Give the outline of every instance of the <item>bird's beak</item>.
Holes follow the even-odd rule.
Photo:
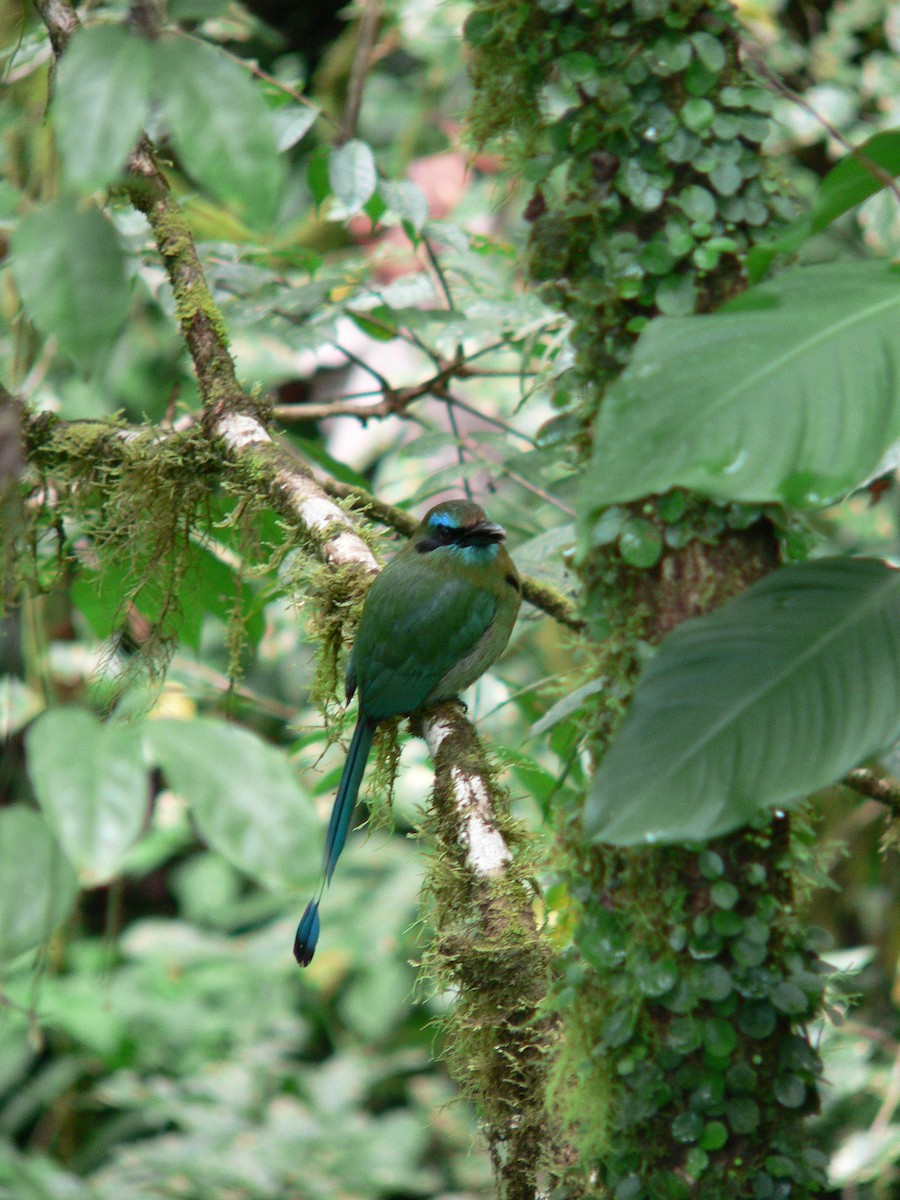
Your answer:
[[[473,531],[480,539],[486,542],[501,542],[505,540],[506,536],[505,529],[500,525],[494,522],[489,521],[485,521],[480,523]]]

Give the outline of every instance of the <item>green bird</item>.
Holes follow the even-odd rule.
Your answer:
[[[294,954],[301,967],[311,962],[319,934],[319,902],[345,844],[352,815],[377,726],[381,722],[454,697],[481,676],[503,652],[514,626],[521,601],[518,572],[504,546],[505,531],[472,502],[458,500],[441,503],[430,509],[410,539],[381,572],[367,594],[346,673],[347,701],[358,691],[359,712],[326,834],[323,876],[318,892],[308,905],[295,933]]]

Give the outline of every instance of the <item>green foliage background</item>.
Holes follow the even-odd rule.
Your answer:
[[[422,5],[386,4],[356,121],[347,102],[364,22],[355,12],[332,41],[307,54],[239,5],[169,4],[173,26],[151,41],[124,25],[121,5],[95,6],[52,78],[47,33],[30,9],[4,15],[3,180],[3,381],[35,411],[66,421],[63,458],[30,425],[31,474],[24,497],[0,491],[7,522],[24,546],[5,585],[19,600],[4,623],[0,719],[5,737],[0,824],[0,1195],[12,1198],[446,1196],[489,1194],[491,1173],[472,1112],[435,1060],[436,1024],[454,1001],[415,982],[430,934],[419,905],[424,847],[411,837],[432,783],[420,743],[406,744],[389,821],[380,780],[371,833],[357,836],[328,896],[327,929],[312,968],[300,975],[288,952],[299,908],[318,871],[321,826],[341,764],[329,653],[337,647],[318,600],[336,593],[280,519],[202,473],[187,479],[178,465],[199,450],[197,385],[153,238],[122,192],[119,172],[142,126],[161,143],[245,386],[258,392],[289,445],[331,479],[412,511],[465,479],[506,527],[519,568],[574,595],[573,563],[601,547],[642,571],[698,534],[710,541],[767,515],[789,560],[814,552],[897,554],[897,493],[837,500],[865,479],[897,436],[896,401],[879,422],[885,367],[862,339],[890,340],[899,292],[881,260],[897,254],[897,197],[848,154],[837,133],[861,143],[889,175],[897,171],[895,19],[888,5],[851,3],[811,16],[793,5],[742,6],[740,13],[763,74],[727,115],[770,154],[779,186],[757,185],[754,154],[734,159],[750,226],[781,216],[751,252],[751,271],[777,268],[756,301],[707,319],[706,275],[751,247],[730,241],[707,197],[729,195],[730,176],[683,194],[683,224],[644,241],[622,228],[594,261],[633,312],[619,339],[573,345],[553,287],[539,300],[521,281],[530,223],[532,275],[558,278],[553,226],[520,217],[535,188],[563,190],[554,156],[541,146],[520,181],[459,139],[469,94],[462,44],[485,45],[490,27],[465,4]],[[829,1004],[849,1017],[816,1025],[829,1081],[809,1138],[830,1157],[830,1194],[889,1195],[899,1158],[894,857],[880,848],[881,811],[833,790],[806,870],[822,884],[803,919],[830,931],[833,962],[856,973],[830,984]],[[581,741],[597,684],[572,632],[531,608],[495,674],[478,685],[471,712],[508,771],[516,815],[530,832],[553,947],[569,948],[578,902],[559,881],[551,848],[553,814],[580,810],[591,767]],[[820,356],[804,374],[813,430],[845,406],[858,431],[781,464],[772,450],[785,377],[766,374],[773,337],[825,339],[854,319],[839,373]],[[696,87],[668,167],[633,169],[622,186],[644,214],[714,119],[701,95],[705,76],[723,68],[714,36],[696,35],[688,59],[676,30],[659,49],[661,79],[693,63]],[[612,379],[653,311],[676,319],[649,332],[602,407],[592,465],[586,471],[571,399],[587,362]],[[172,430],[172,441],[142,476],[133,473],[149,441],[115,444],[96,467],[97,419]],[[672,449],[688,420],[749,452],[739,469]],[[704,407],[732,377],[752,375],[755,422],[734,432],[741,405]],[[678,490],[664,512],[642,512],[629,501],[670,487],[693,488],[718,500],[698,517]],[[594,86],[593,67],[572,50],[551,106]],[[672,1132],[696,1156],[718,1149],[716,1121]],[[745,341],[741,364],[712,352],[714,327]],[[703,874],[723,915],[735,904],[711,857]],[[598,299],[581,280],[568,316]],[[777,274],[795,251],[813,275]],[[775,132],[764,122],[774,89]],[[883,716],[889,683],[873,698]],[[40,492],[49,479],[64,503]]]

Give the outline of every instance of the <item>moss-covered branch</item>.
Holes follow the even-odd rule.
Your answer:
[[[536,927],[533,904],[536,895],[520,853],[513,852],[521,836],[509,817],[483,749],[458,704],[445,704],[427,717],[423,730],[434,760],[436,779],[428,828],[436,843],[427,885],[433,899],[438,933],[429,955],[429,964],[438,984],[457,990],[457,1002],[449,1019],[448,1052],[457,1077],[484,1120],[501,1196],[506,1200],[534,1200],[542,1193],[541,1180],[551,1158],[544,1095],[550,1023],[541,1010],[548,982],[549,948]]]

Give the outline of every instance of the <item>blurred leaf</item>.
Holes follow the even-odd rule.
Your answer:
[[[167,7],[168,16],[173,21],[202,20],[219,16],[227,10],[230,0],[169,0]]]
[[[576,538],[574,523],[567,521],[514,546],[513,551],[514,559],[521,573],[534,575],[572,595],[577,589],[577,580],[568,564],[568,554],[574,549]],[[529,472],[528,479],[534,478]]]
[[[160,98],[170,134],[187,173],[222,201],[234,204],[245,219],[258,228],[270,224],[275,216],[284,177],[284,160],[279,156],[273,116],[249,74],[219,50],[205,43],[171,38],[155,44],[157,78],[164,83]]]
[[[321,146],[315,149],[310,157],[307,169],[307,183],[318,208],[331,193],[331,187],[329,175],[329,166],[331,151],[329,147]]]
[[[718,314],[652,321],[640,340],[631,363],[606,395],[595,430],[595,454],[582,491],[590,519],[605,505],[685,486],[717,498],[753,502],[781,502],[794,507],[820,507],[864,482],[900,437],[900,342],[896,334],[900,300],[900,274],[874,262],[798,268],[752,290]]]
[[[77,209],[71,201],[63,199],[29,214],[23,219],[11,237],[13,274],[29,317],[43,334],[56,337],[61,350],[80,363],[91,364],[105,355],[128,316],[130,293],[125,277],[123,256],[113,228],[95,207]]]
[[[62,853],[42,815],[21,805],[13,805],[0,810],[0,942],[0,961],[9,960],[35,947],[45,940],[70,913],[77,891],[77,884],[74,872]]]
[[[41,716],[30,728],[26,737],[29,775],[38,801],[66,853],[85,881],[92,885],[106,882],[117,873],[129,848],[139,836],[148,808],[148,785],[139,732],[135,727],[112,721],[101,723],[90,711],[72,706],[52,709]]]
[[[0,739],[8,739],[45,708],[45,701],[39,693],[21,680],[11,675],[0,676]]]
[[[410,225],[416,233],[420,232],[429,214],[428,199],[421,187],[409,181],[400,181],[396,182],[382,181],[379,186],[380,193],[388,209]]]
[[[384,342],[393,341],[397,335],[393,328],[388,328],[380,321],[374,321],[370,319],[363,313],[347,309],[347,315],[362,332],[374,340]]]
[[[283,152],[298,143],[311,128],[320,114],[318,109],[310,105],[290,104],[274,111],[273,116],[278,151]]]
[[[332,192],[343,206],[343,218],[350,217],[362,210],[374,193],[377,182],[377,172],[372,149],[365,143],[355,138],[331,150],[328,159],[328,178]]]
[[[190,803],[196,823],[207,842],[243,871],[274,889],[310,888],[321,873],[322,830],[312,802],[302,789],[286,755],[237,725],[203,718],[190,721],[157,720],[146,723],[146,740],[153,758],[163,771],[170,787]]]
[[[326,470],[333,478],[357,488],[368,490],[368,481],[356,471],[332,457],[320,443],[294,434],[289,434],[290,442],[299,449],[304,457]]]
[[[886,181],[878,177],[861,159],[866,159],[893,177],[900,175],[900,130],[880,131],[844,156],[820,183],[810,219],[812,232],[818,232],[869,197],[887,186]]]
[[[820,182],[811,211],[794,222],[773,242],[754,247],[749,255],[749,276],[752,284],[759,281],[777,256],[794,254],[813,235],[821,232],[837,219],[888,185],[861,160],[861,155],[893,177],[900,175],[900,130],[891,130],[877,133],[849,152]]]
[[[264,615],[257,604],[255,591],[249,587],[242,591],[239,576],[205,545],[192,544],[186,551],[188,563],[173,596],[168,589],[169,581],[154,573],[148,574],[121,560],[102,559],[98,570],[83,568],[71,586],[72,601],[86,619],[93,633],[100,639],[110,638],[121,629],[130,602],[164,636],[172,635],[195,651],[199,649],[204,617],[209,614],[227,624],[235,607],[240,608],[245,635],[250,644],[257,644],[264,631]]]
[[[118,176],[143,127],[151,102],[152,44],[120,24],[77,29],[60,62],[52,106],[64,176],[74,188],[86,192],[104,187]]]
[[[764,809],[787,805],[836,781],[857,764],[900,736],[900,572],[875,559],[826,558],[780,569],[707,616],[685,622],[666,638],[639,680],[630,711],[595,776],[585,808],[585,834],[594,841],[618,844],[706,840],[745,825]]]
[[[591,696],[595,695],[609,685],[605,678],[598,678],[590,681],[564,696],[558,701],[537,721],[533,725],[530,732],[533,736],[545,733],[557,724],[579,710]]]

